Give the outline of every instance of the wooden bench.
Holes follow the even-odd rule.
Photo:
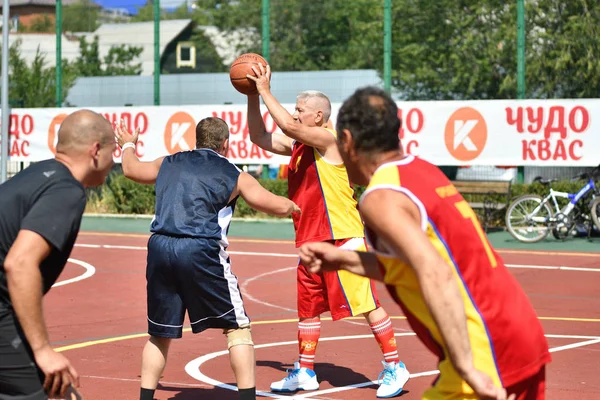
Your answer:
[[[463,195],[483,195],[483,201],[468,201],[472,209],[483,209],[483,223],[485,232],[487,232],[490,222],[495,213],[504,209],[508,206],[511,198],[511,181],[471,181],[461,180],[452,182],[456,189]],[[494,198],[499,196],[505,201],[501,202]]]

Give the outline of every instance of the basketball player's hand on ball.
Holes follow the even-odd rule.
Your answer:
[[[471,387],[476,393],[481,400],[515,400],[516,396],[515,394],[508,396],[505,389],[494,385],[492,378],[483,372],[473,368],[471,372],[467,374],[464,378]]]
[[[255,75],[248,74],[247,78],[255,82],[257,90],[260,95],[269,91],[270,89],[270,84],[271,72],[270,65],[267,64],[266,67],[259,63],[258,67],[254,66],[251,67]]]
[[[136,144],[138,140],[139,132],[139,128],[137,128],[133,134],[128,131],[125,121],[121,119],[120,123],[115,124],[115,136],[117,140],[118,145],[122,148],[124,144],[130,142]]]
[[[320,273],[324,271],[328,271],[339,270],[347,261],[347,254],[348,252],[341,250],[332,244],[325,242],[314,242],[312,243],[307,243],[301,246],[299,255],[303,265],[307,267],[311,273]]]

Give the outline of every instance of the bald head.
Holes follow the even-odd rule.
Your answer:
[[[57,153],[61,153],[69,155],[75,155],[88,146],[95,142],[99,142],[102,147],[115,142],[113,129],[111,123],[101,115],[90,110],[84,110],[75,111],[67,117],[62,123],[58,133],[58,142],[56,148]]]

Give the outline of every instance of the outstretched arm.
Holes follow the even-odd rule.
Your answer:
[[[293,202],[285,197],[276,195],[263,188],[258,181],[246,172],[242,172],[238,179],[236,192],[247,202],[250,207],[256,210],[281,217],[287,216],[295,212],[300,212],[299,207]]]
[[[272,94],[270,90],[270,82],[271,72],[269,64],[264,68],[261,63],[260,68],[252,67],[256,76],[246,75],[255,82],[259,93],[274,120],[283,133],[290,138],[310,146],[319,149],[323,154],[327,148],[336,145],[336,138],[332,133],[321,127],[310,127],[296,122],[294,118],[277,100]]]
[[[364,276],[374,280],[383,281],[383,276],[378,266],[378,262],[374,253],[368,252],[361,252],[346,250],[337,247],[330,243],[324,242],[311,242],[301,246],[299,254],[302,264],[308,267],[311,273],[319,273],[323,271],[345,270],[361,276]]]
[[[140,161],[135,153],[135,148],[139,134],[139,127],[132,135],[128,130],[123,120],[121,120],[121,125],[117,124],[115,128],[115,133],[118,143],[122,150],[122,162],[123,174],[128,178],[136,182],[144,184],[151,184],[155,183],[164,157],[161,157],[153,161],[147,162]]]
[[[292,154],[292,139],[284,135],[277,133],[276,134],[268,132],[267,133],[261,113],[260,108],[259,95],[248,95],[248,124],[251,141],[263,149],[274,153],[288,156]]]

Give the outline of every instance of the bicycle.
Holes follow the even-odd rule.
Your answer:
[[[582,173],[574,177],[571,181],[583,179],[589,182],[574,194],[552,190],[550,186],[548,195],[544,197],[533,194],[520,195],[510,203],[505,216],[506,227],[511,235],[516,239],[525,243],[534,243],[545,239],[551,230],[556,239],[565,239],[580,224],[587,226],[589,239],[594,225],[600,230],[600,188],[595,183],[595,178],[600,172],[600,164],[591,172]],[[558,179],[544,179],[537,177],[533,181],[549,186]],[[570,201],[561,209],[556,198],[566,198]],[[585,209],[586,199],[591,196],[589,207],[590,211]],[[551,199],[554,206],[554,211],[550,204]],[[526,235],[534,233],[532,237]]]

